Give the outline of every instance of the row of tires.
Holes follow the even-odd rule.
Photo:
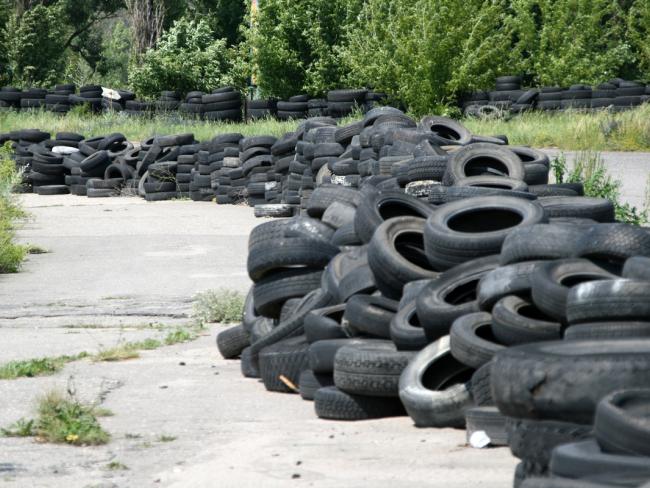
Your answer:
[[[261,379],[268,391],[299,392],[303,399],[313,401],[316,414],[323,419],[357,420],[409,414],[417,427],[466,427],[470,444],[508,445],[521,462],[514,475],[514,486],[636,486],[650,478],[650,453],[647,448],[650,432],[649,386],[650,372],[650,235],[646,229],[615,222],[614,206],[606,199],[584,197],[581,184],[555,185],[544,183],[539,164],[548,171],[548,160],[533,150],[523,158],[501,138],[476,137],[451,121],[428,118],[410,129],[399,123],[378,132],[360,142],[386,154],[388,146],[405,150],[407,140],[421,151],[436,150],[425,165],[418,155],[382,166],[383,173],[363,176],[346,171],[345,177],[356,176],[358,186],[326,183],[315,186],[300,216],[263,223],[250,233],[247,270],[254,283],[247,297],[242,324],[219,332],[216,342],[224,358],[240,357],[243,375]],[[603,421],[596,412],[601,410],[617,412]]]
[[[504,111],[516,113],[533,110],[553,111],[571,109],[585,110],[609,108],[615,110],[624,110],[646,103],[650,100],[650,87],[641,82],[629,81],[617,78],[593,87],[582,84],[573,85],[568,88],[556,87],[521,89],[521,78],[516,76],[497,77],[496,90],[492,91],[478,91],[473,93],[462,102],[463,113],[467,116],[477,116],[481,117],[494,115]]]
[[[232,87],[222,87],[207,93],[200,91],[192,91],[183,96],[175,91],[162,91],[158,99],[150,102],[138,100],[133,92],[112,89],[110,94],[105,94],[101,86],[95,85],[82,86],[77,95],[75,85],[58,85],[52,90],[33,88],[23,91],[13,87],[0,88],[0,110],[5,109],[23,110],[42,109],[57,113],[66,113],[75,105],[84,105],[90,108],[92,112],[107,110],[138,116],[143,115],[179,113],[187,117],[215,121],[228,121],[235,122],[265,118],[276,118],[280,120],[304,119],[309,117],[328,116],[338,118],[346,116],[356,111],[366,112],[376,105],[386,101],[386,94],[360,89],[345,89],[328,91],[325,98],[312,98],[307,95],[298,95],[291,97],[286,101],[279,101],[274,99],[254,100],[245,100],[239,91]]]

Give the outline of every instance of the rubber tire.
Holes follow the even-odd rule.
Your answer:
[[[490,174],[504,176],[523,181],[525,176],[524,166],[520,158],[513,152],[505,147],[487,143],[475,143],[468,145],[452,154],[447,171],[443,179],[444,184],[451,185],[461,179],[471,176]],[[478,161],[482,162],[483,166],[479,165],[475,169],[472,165]],[[501,170],[497,170],[494,166],[495,160]]]
[[[219,351],[225,359],[231,359],[239,357],[244,348],[248,347],[250,344],[250,337],[248,333],[244,328],[243,325],[237,325],[224,330],[218,333],[216,340]]]
[[[480,431],[484,432],[490,440],[490,445],[495,446],[508,446],[508,438],[506,430],[506,418],[501,414],[496,407],[487,406],[475,407],[468,408],[465,412],[466,436],[468,444],[473,433]]]
[[[610,339],[620,339],[637,338],[645,340],[650,337],[650,321],[643,322],[627,321],[616,321],[612,322],[599,322],[583,323],[569,326],[564,333],[565,340],[587,340]]]
[[[544,315],[529,301],[518,296],[507,296],[499,300],[492,310],[492,331],[495,337],[500,343],[509,346],[541,341],[558,340],[562,338],[562,328],[561,324]],[[533,317],[521,313],[522,309],[532,309],[534,313]]]
[[[485,312],[477,312],[462,316],[455,320],[450,331],[450,342],[451,352],[455,359],[469,367],[476,369],[488,363],[497,352],[505,348],[503,345],[497,343],[495,338],[492,333],[491,323],[492,319],[490,314]]]
[[[332,374],[316,374],[311,370],[307,369],[301,372],[299,380],[299,391],[300,395],[303,400],[313,400],[317,390],[326,387],[333,386],[334,382]]]
[[[399,304],[397,301],[382,297],[365,295],[356,295],[347,300],[344,317],[347,322],[346,327],[357,335],[366,335],[372,337],[390,339],[390,324],[397,311]]]
[[[641,456],[650,457],[650,389],[633,389],[617,391],[607,396],[600,401],[597,407],[594,422],[594,434],[603,451],[608,453]]]
[[[418,351],[424,348],[429,342],[424,330],[418,319],[415,298],[414,298],[399,308],[398,312],[394,315],[390,323],[389,330],[391,339],[395,344],[398,350],[405,350]]]
[[[399,416],[404,415],[404,408],[398,398],[387,398],[356,395],[344,392],[335,387],[331,386],[318,389],[314,396],[314,402],[316,415],[322,419],[351,421],[356,420],[365,420]]]
[[[309,269],[304,269],[280,271],[272,273],[255,283],[253,291],[255,308],[259,314],[273,318],[279,317],[282,305],[287,299],[305,296],[311,291],[317,289],[320,285],[322,271]]]
[[[603,198],[587,197],[568,197],[550,197],[540,198],[538,201],[543,208],[548,218],[567,217],[589,218],[599,222],[607,223],[615,221],[615,211],[613,203],[609,200]]]
[[[531,278],[536,268],[542,261],[528,261],[499,267],[482,276],[477,288],[477,297],[479,309],[483,311],[491,311],[495,304],[503,298],[509,295],[516,295],[522,297],[529,297],[531,292],[532,285]]]
[[[645,321],[650,319],[650,282],[618,279],[580,284],[572,288],[567,295],[566,307],[567,319],[570,324],[600,321]]]
[[[303,336],[298,336],[280,341],[261,350],[259,354],[259,369],[262,380],[266,389],[272,391],[291,393],[296,393],[278,378],[282,375],[298,387],[301,372],[309,367],[309,363],[307,353],[309,345]]]
[[[348,337],[340,323],[346,308],[345,303],[319,309],[313,310],[306,315],[304,321],[304,329],[307,339],[310,344],[319,341],[334,339],[343,339]]]
[[[505,238],[501,250],[500,264],[505,265],[526,261],[541,260],[551,260],[572,257],[576,252],[576,243],[585,231],[585,227],[567,224],[539,224],[516,229]]]

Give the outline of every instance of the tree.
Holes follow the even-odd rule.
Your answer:
[[[142,56],[146,51],[154,46],[162,33],[165,19],[165,5],[163,0],[125,0],[125,2],[129,17],[134,41],[133,49],[136,57]]]
[[[248,2],[244,0],[187,0],[187,14],[204,16],[212,29],[214,38],[221,38],[225,39],[229,47],[234,45],[240,41],[240,34],[239,29],[246,15],[246,6]]]

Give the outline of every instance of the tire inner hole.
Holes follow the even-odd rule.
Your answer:
[[[466,176],[478,176],[495,172],[500,174],[509,175],[509,170],[506,164],[505,164],[500,160],[496,158],[487,156],[478,156],[468,160],[464,166],[464,172]]]
[[[513,227],[521,223],[523,219],[519,213],[508,209],[469,209],[458,214],[450,218],[448,222],[448,227],[454,231],[468,233],[477,233],[497,231]]]
[[[431,271],[434,271],[425,254],[424,247],[423,234],[418,232],[403,232],[396,236],[394,243],[395,248],[399,254],[410,262],[421,268]]]

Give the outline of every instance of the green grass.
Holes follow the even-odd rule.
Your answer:
[[[110,471],[116,471],[126,470],[130,469],[124,464],[118,461],[112,461],[106,465],[106,469]]]
[[[52,391],[39,399],[37,410],[38,414],[36,419],[21,419],[11,426],[7,428],[0,429],[4,436],[32,436],[44,442],[61,443],[66,443],[74,445],[99,445],[107,443],[110,439],[110,435],[103,430],[96,417],[95,407],[83,404],[71,396],[65,396],[58,392]]]
[[[49,375],[53,374],[61,370],[65,364],[87,357],[87,353],[83,352],[73,356],[68,355],[49,358],[48,357],[33,359],[12,361],[0,366],[0,380],[14,379],[22,377],[33,377]]]
[[[20,207],[16,195],[11,192],[20,180],[20,176],[16,171],[15,164],[10,158],[11,150],[8,143],[4,147],[0,147],[0,273],[14,273],[18,271],[27,253],[27,248],[15,243],[15,232],[17,224],[27,216]]]
[[[202,121],[190,118],[181,118],[174,114],[149,117],[134,117],[119,113],[106,113],[92,115],[77,111],[62,116],[45,111],[37,110],[35,111],[9,111],[0,113],[0,133],[26,128],[37,128],[54,134],[61,131],[70,131],[80,133],[87,137],[99,136],[114,132],[123,133],[130,141],[142,141],[154,135],[166,135],[178,133],[192,132],[198,140],[208,140],[221,133],[232,132],[239,132],[247,136],[260,135],[270,135],[279,136],[296,129],[298,122],[294,121],[261,120],[251,124]]]
[[[621,183],[608,174],[599,153],[587,151],[577,155],[572,169],[568,169],[565,156],[561,154],[551,161],[551,169],[557,183],[570,182],[581,182],[584,186],[585,196],[605,198],[613,202],[617,220],[631,224],[642,225],[648,223],[648,206],[646,202],[645,208],[639,209],[621,200]]]
[[[642,151],[650,149],[650,105],[646,104],[632,110],[614,114],[604,111],[589,113],[574,111],[567,111],[558,113],[538,112],[531,112],[505,119],[463,119],[463,124],[475,134],[488,135],[503,134],[507,135],[511,145],[527,145],[535,147],[554,147],[565,150],[618,151]]]
[[[209,290],[196,295],[193,307],[192,317],[197,325],[202,326],[207,323],[231,323],[241,320],[245,297],[240,293],[232,290],[224,289]]]
[[[163,442],[171,442],[176,440],[177,438],[176,436],[168,435],[163,434],[158,437],[158,441]]]

